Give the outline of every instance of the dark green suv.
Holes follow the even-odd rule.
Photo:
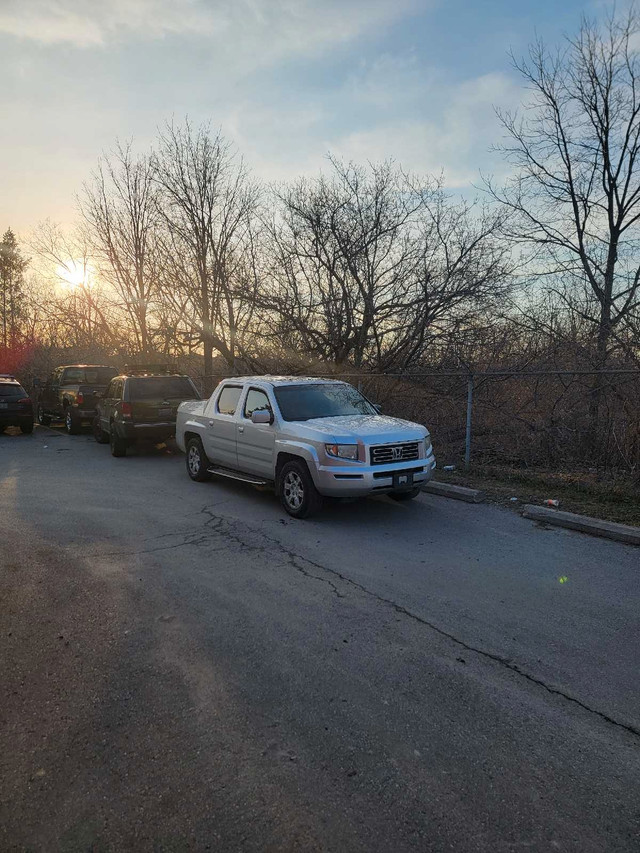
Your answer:
[[[177,408],[182,401],[202,399],[191,379],[185,375],[138,372],[130,372],[113,378],[103,395],[97,397],[97,412],[94,422],[94,436],[98,443],[110,443],[112,455],[118,457],[126,455],[127,448],[145,440],[159,443],[175,435]]]

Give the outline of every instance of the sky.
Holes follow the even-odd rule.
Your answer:
[[[516,108],[526,94],[510,64],[509,50],[520,56],[537,33],[552,45],[577,30],[582,14],[600,14],[605,0],[346,0],[0,0],[0,234],[9,226],[22,236],[46,218],[66,226],[76,220],[75,197],[101,156],[119,138],[146,150],[165,121],[209,122],[233,142],[255,175],[264,181],[281,181],[320,171],[328,153],[360,162],[393,159],[413,172],[442,174],[454,192],[473,193],[481,171],[502,177],[508,166],[491,147],[502,138],[493,107]]]

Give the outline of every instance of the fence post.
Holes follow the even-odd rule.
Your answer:
[[[473,375],[471,372],[468,377],[467,405],[466,422],[465,447],[465,456],[464,465],[465,469],[468,469],[470,465],[471,451],[471,431],[472,417],[473,395],[473,389],[474,385],[473,380]]]

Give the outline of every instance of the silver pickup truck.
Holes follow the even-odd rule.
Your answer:
[[[255,376],[231,378],[221,381],[208,401],[186,401],[177,408],[176,441],[185,454],[187,471],[192,480],[204,481],[215,475],[232,478],[259,486],[274,485],[286,511],[294,517],[305,518],[321,507],[322,496],[355,497],[385,492],[401,501],[416,497],[422,484],[431,478],[435,463],[428,430],[422,425],[382,415],[377,408],[353,387],[345,382],[312,378]]]

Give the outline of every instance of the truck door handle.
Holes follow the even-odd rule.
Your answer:
[[[214,421],[209,419],[208,424],[209,427],[213,427],[214,425]]]
[[[238,428],[238,432],[241,433],[245,432],[244,431],[244,426],[239,426]]]

